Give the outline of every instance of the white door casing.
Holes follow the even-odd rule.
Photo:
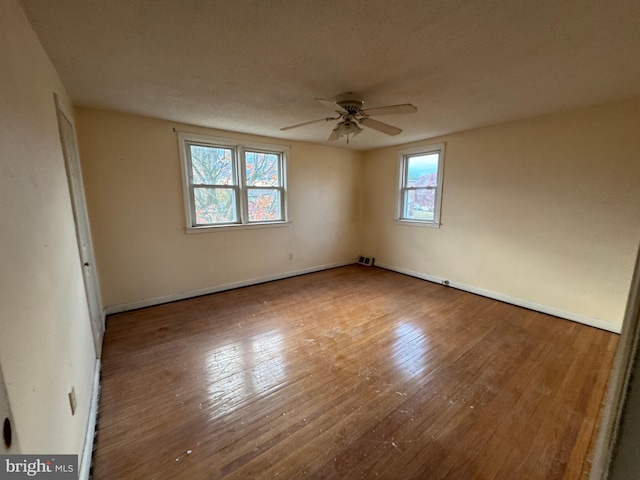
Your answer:
[[[100,357],[105,324],[105,319],[96,268],[85,196],[79,155],[74,126],[69,115],[65,114],[60,105],[57,97],[54,93],[54,98],[57,114],[60,135],[72,205],[84,282],[90,317],[96,355],[96,359]]]

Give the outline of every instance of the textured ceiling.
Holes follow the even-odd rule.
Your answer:
[[[419,108],[416,114],[384,116],[380,119],[405,130],[395,138],[369,129],[346,144],[344,138],[333,145],[362,150],[407,142],[551,112],[566,110],[640,95],[640,3],[636,0],[544,0],[533,1],[475,0],[311,0],[22,0],[23,7],[76,105],[116,110],[222,129],[324,144],[334,124],[322,123],[280,133],[279,127],[333,115],[331,110],[314,100],[349,90],[363,93],[367,107],[411,102]]]

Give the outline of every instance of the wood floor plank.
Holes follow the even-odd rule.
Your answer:
[[[617,341],[614,334],[381,269],[354,265],[110,316],[103,350],[101,394],[93,479],[374,478],[402,479],[578,479],[587,477],[598,418]]]

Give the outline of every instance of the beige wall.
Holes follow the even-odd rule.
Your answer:
[[[21,448],[24,453],[81,453],[86,429],[95,362],[94,350],[78,252],[72,211],[57,124],[53,93],[57,93],[69,113],[71,106],[63,86],[16,0],[0,1],[0,211],[2,227],[0,233],[0,361]],[[78,402],[76,414],[72,418],[67,394],[75,386]]]
[[[132,304],[245,281],[287,274],[321,266],[355,261],[360,236],[361,154],[341,149],[298,143],[291,144],[288,161],[289,209],[291,224],[281,227],[218,231],[186,234],[177,135],[173,130],[278,144],[282,141],[213,130],[127,114],[80,108],[76,110],[78,135],[89,213],[91,219],[104,304],[108,308]]]
[[[620,329],[640,234],[640,101],[631,101],[506,124],[434,139],[428,143],[446,142],[441,228],[437,229],[404,226],[395,223],[397,148],[381,149],[365,153],[364,226],[363,252],[375,256],[377,262],[497,293],[590,319],[614,330]]]
[[[415,144],[360,153],[294,142],[289,159],[289,204],[292,223],[288,227],[193,234],[184,233],[184,213],[176,130],[280,144],[277,140],[211,130],[132,115],[81,108],[76,111],[80,146],[104,300],[106,307],[136,306],[148,301],[350,261],[359,253],[375,256],[378,263],[492,293],[616,331],[620,328],[635,253],[640,237],[640,190],[635,187],[640,179],[640,141],[635,128],[640,122],[640,101],[631,101],[496,126],[435,139],[424,143],[447,142],[441,229],[410,227],[395,224],[397,150]]]

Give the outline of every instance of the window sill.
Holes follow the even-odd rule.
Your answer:
[[[270,222],[260,223],[242,224],[226,225],[212,226],[190,227],[186,227],[186,234],[208,233],[226,231],[247,230],[252,229],[275,228],[287,227],[291,225],[291,221],[286,221],[282,222]]]
[[[429,222],[417,221],[405,220],[395,219],[394,222],[399,225],[408,226],[418,227],[435,228],[440,228],[441,223],[437,222]]]

